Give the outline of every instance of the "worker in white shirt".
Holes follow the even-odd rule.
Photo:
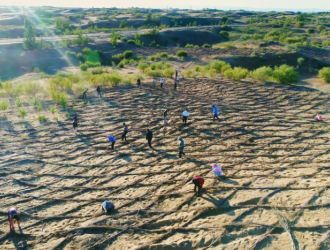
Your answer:
[[[189,113],[187,109],[183,112],[182,116],[183,122],[183,123],[187,124],[187,120],[189,116]]]
[[[165,78],[161,78],[160,81],[160,87],[162,88],[163,87],[164,79]]]

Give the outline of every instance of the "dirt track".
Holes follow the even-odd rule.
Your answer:
[[[155,89],[145,86],[141,91],[131,86],[108,90],[104,95],[104,101],[92,96],[89,106],[81,106],[80,102],[74,105],[81,119],[78,136],[74,136],[70,119],[65,123],[50,123],[46,126],[32,126],[34,121],[10,120],[9,113],[1,115],[0,212],[2,216],[0,230],[0,244],[2,249],[28,248],[35,249],[292,249],[292,244],[298,249],[329,249],[324,243],[328,243],[330,219],[326,216],[330,202],[329,155],[329,127],[327,123],[312,122],[315,113],[327,110],[329,96],[320,92],[306,92],[302,89],[276,85],[267,86],[250,83],[236,83],[220,78],[215,80],[201,79],[184,81],[177,92],[172,92],[172,81],[165,90]],[[12,206],[17,206],[22,212],[22,227],[24,235],[9,235],[6,220],[6,210]],[[194,196],[191,177],[198,174],[205,177],[205,189],[201,198]],[[213,179],[209,168],[215,161],[223,167],[225,177],[220,182]],[[118,210],[111,215],[101,215],[100,204],[106,199],[113,201]],[[185,138],[187,156],[181,160],[177,158],[178,144],[176,138],[181,135]],[[149,126],[154,132],[154,151],[147,148],[144,132]],[[213,122],[211,118],[211,106],[214,102],[219,105],[221,122]],[[116,152],[110,153],[106,135],[113,134],[117,137]],[[180,116],[185,106],[190,109],[191,117],[187,126],[182,125]],[[123,122],[127,122],[130,129],[127,144],[120,141]],[[162,110],[165,106],[169,108],[170,127],[164,128],[162,124]],[[17,136],[22,133],[27,134],[29,139],[23,140]]]

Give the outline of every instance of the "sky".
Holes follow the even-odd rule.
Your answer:
[[[303,0],[205,0],[201,1],[195,0],[165,0],[161,1],[153,0],[124,0],[120,1],[108,0],[93,0],[91,1],[77,0],[6,0],[0,0],[0,6],[6,5],[9,6],[45,6],[68,7],[82,7],[86,8],[93,7],[116,7],[120,8],[131,7],[162,8],[181,8],[192,9],[213,8],[229,10],[231,9],[260,10],[292,10],[299,11],[297,10],[314,11],[330,11],[330,0],[315,0],[311,1]]]

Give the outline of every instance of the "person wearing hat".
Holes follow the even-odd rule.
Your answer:
[[[216,178],[221,177],[223,173],[222,170],[222,168],[218,165],[215,163],[212,165],[212,168],[211,173],[212,171],[215,177]]]
[[[10,210],[9,208],[8,215],[8,219],[10,226],[10,231],[14,231],[14,225],[15,221],[17,222],[19,229],[20,227],[20,212],[16,209],[18,208],[11,208]]]
[[[179,157],[180,159],[182,155],[186,155],[185,154],[183,151],[185,146],[184,141],[182,137],[178,137],[179,142],[180,140],[179,149]]]
[[[188,112],[187,108],[186,108],[182,115],[183,123],[187,124],[187,120],[189,116],[189,112]]]
[[[194,187],[194,192],[196,192],[196,186],[198,189],[197,195],[201,195],[201,193],[202,187],[204,183],[204,179],[203,178],[199,176],[194,176],[196,177],[193,177],[192,181],[195,186]]]
[[[102,210],[105,214],[111,212],[115,208],[113,203],[109,201],[106,200],[102,205]]]
[[[114,150],[114,145],[116,141],[114,137],[111,135],[107,136],[107,137],[109,140],[111,144],[111,150]]]

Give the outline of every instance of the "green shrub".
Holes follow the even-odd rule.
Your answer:
[[[318,74],[319,78],[323,79],[324,82],[329,83],[330,83],[330,67],[326,67],[322,68],[321,70],[319,70]]]
[[[37,109],[39,110],[37,111],[41,111],[43,108],[43,107],[41,103],[39,104]]]
[[[31,99],[30,104],[34,106],[38,106],[40,104],[40,100],[36,97],[35,97]]]
[[[330,41],[328,40],[323,40],[322,43],[323,46],[330,46]]]
[[[149,47],[156,47],[157,45],[158,44],[154,41],[152,41],[149,45]]]
[[[226,71],[231,69],[231,65],[227,63],[221,67],[221,74],[224,74]]]
[[[190,43],[186,44],[185,48],[194,48],[194,45],[192,44],[188,44]]]
[[[162,52],[161,54],[160,52],[160,57],[168,57],[168,54],[166,52]]]
[[[86,64],[80,64],[80,66],[79,66],[82,71],[87,71],[88,67]]]
[[[219,32],[220,36],[226,39],[230,38],[229,37],[229,33],[226,31],[223,30]]]
[[[125,59],[128,59],[132,57],[133,56],[133,52],[129,50],[128,50],[124,52],[123,55]]]
[[[144,71],[147,67],[148,69],[148,64],[143,62],[141,62],[138,64],[138,68],[142,71]]]
[[[68,96],[65,92],[60,92],[57,87],[52,84],[50,84],[50,87],[49,92],[50,96],[56,103],[64,108],[67,106]]]
[[[40,68],[35,67],[34,69],[34,73],[40,73],[41,72]]]
[[[4,110],[8,109],[9,105],[8,101],[6,101],[2,100],[4,101],[0,101],[0,110]]]
[[[128,40],[127,43],[130,44],[135,44],[135,40]]]
[[[127,42],[128,39],[125,37],[121,37],[120,40],[124,42]]]
[[[296,83],[298,80],[298,74],[294,69],[293,67],[285,64],[275,68],[273,72],[273,76],[274,80],[280,83],[287,84]]]
[[[155,70],[156,68],[156,64],[152,63],[151,65],[150,63],[150,68],[151,70]]]
[[[160,70],[153,70],[149,68],[147,68],[147,70],[146,68],[144,72],[147,76],[152,77],[161,77],[163,74],[164,73]]]
[[[192,77],[193,73],[193,71],[189,69],[188,69],[184,71],[183,72],[184,77],[188,78]]]
[[[123,68],[125,66],[124,62],[120,62],[118,65],[119,68]]]
[[[53,114],[57,113],[56,112],[56,107],[53,105],[51,105],[50,108],[50,112]]]
[[[312,34],[316,31],[312,28],[308,28],[306,31],[307,34]]]
[[[168,78],[172,78],[175,73],[174,69],[170,68],[167,68],[163,70],[163,75]]]
[[[232,80],[238,81],[247,77],[249,72],[247,69],[240,67],[234,67],[236,68],[226,70],[224,73],[225,77],[229,78],[230,79],[234,79]]]
[[[300,22],[296,22],[295,25],[295,27],[300,28],[302,28],[305,24],[304,23],[299,21]]]
[[[171,68],[171,64],[167,63],[166,63],[162,66],[166,69],[167,68]]]
[[[85,60],[85,58],[82,53],[78,53],[77,55],[77,59],[81,62],[84,62]]]
[[[24,119],[24,118],[27,114],[27,112],[25,108],[24,107],[20,107],[22,108],[19,108],[18,115],[20,117]]]
[[[210,62],[210,67],[211,69],[215,69],[216,71],[216,72],[220,73],[223,66],[227,64],[223,61],[219,60],[214,60]]]
[[[122,54],[116,54],[118,55],[113,55],[111,58],[112,61],[116,63],[118,63],[122,60],[124,59],[124,55]]]
[[[22,85],[22,89],[24,93],[25,94],[29,96],[34,96],[42,90],[42,88],[39,83],[33,82],[27,82],[23,84]]]
[[[227,49],[236,48],[231,42],[222,42],[224,43],[219,43],[212,46],[212,47],[216,49],[219,48]]]
[[[164,66],[165,65],[161,62],[160,62],[156,64],[156,69],[162,70]]]
[[[17,107],[22,107],[23,105],[23,101],[18,97],[17,96],[15,103]]]
[[[209,44],[205,44],[201,47],[206,48],[210,48],[210,45]]]
[[[266,81],[270,79],[271,78],[273,73],[273,69],[270,67],[264,66],[252,71],[251,70],[250,76],[254,79],[262,81]]]
[[[217,72],[215,69],[209,69],[208,72],[209,77],[212,79],[214,79],[215,76]]]
[[[77,58],[77,54],[74,52],[70,51],[66,51],[65,54],[68,58],[72,59],[76,59]]]
[[[318,25],[317,28],[317,30],[320,34],[324,29],[325,31],[325,26],[323,25]]]
[[[184,57],[188,56],[188,53],[186,51],[182,50],[178,51],[177,51],[176,55],[180,57]]]
[[[88,67],[89,68],[96,67],[100,67],[101,65],[101,63],[100,62],[96,62],[86,61],[85,63]]]
[[[37,118],[38,121],[42,123],[43,122],[47,122],[47,118],[44,116],[40,116],[40,114]]]
[[[305,59],[301,57],[297,59],[297,62],[299,66],[303,65],[305,61]]]
[[[102,74],[104,70],[104,67],[95,67],[97,68],[93,68],[91,71],[92,74]]]

